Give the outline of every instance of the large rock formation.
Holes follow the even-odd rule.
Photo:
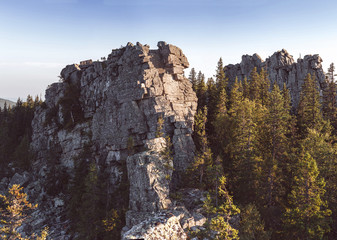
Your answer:
[[[306,55],[303,59],[299,58],[296,63],[292,57],[285,49],[276,52],[264,61],[256,54],[252,56],[247,55],[243,55],[241,63],[235,65],[231,64],[225,67],[225,73],[229,80],[230,84],[234,83],[236,77],[241,81],[246,77],[249,79],[250,74],[255,66],[260,71],[262,67],[267,70],[271,83],[277,82],[282,89],[284,82],[290,90],[294,106],[298,105],[302,85],[305,77],[309,73],[313,76],[315,76],[320,89],[325,89],[325,77],[321,62],[323,61],[319,55]]]
[[[38,228],[48,223],[53,239],[69,239],[63,230],[69,225],[64,215],[66,196],[61,188],[64,173],[73,178],[76,158],[85,152],[108,177],[108,194],[118,194],[117,189],[128,176],[130,189],[126,231],[138,224],[146,224],[150,217],[149,213],[160,214],[173,206],[169,197],[170,186],[175,188],[180,180],[180,173],[186,169],[194,157],[194,144],[191,136],[194,117],[197,105],[196,96],[188,79],[184,77],[184,69],[190,66],[185,56],[179,48],[159,41],[157,50],[152,50],[146,45],[128,43],[126,47],[113,50],[106,61],[96,62],[86,65],[68,65],[61,71],[61,81],[53,84],[46,90],[45,105],[37,110],[32,124],[33,132],[31,147],[36,152],[36,159],[33,165],[33,174],[27,190],[37,202],[49,202],[38,214],[40,221],[34,224]],[[158,136],[158,119],[164,119],[162,132],[172,140],[173,159],[163,159],[161,152],[166,148],[167,140]],[[168,219],[168,225],[164,227],[173,226],[172,233],[180,226],[178,220],[189,213],[177,213],[175,219]],[[52,168],[55,179],[52,185],[61,186],[52,190],[54,196],[50,197],[47,190]],[[18,181],[22,181],[23,176],[17,176]],[[182,231],[178,236],[184,236]]]
[[[185,169],[193,157],[194,147],[191,137],[194,113],[196,109],[196,97],[189,81],[183,76],[183,69],[188,67],[188,61],[180,49],[176,47],[159,41],[157,50],[150,50],[149,46],[138,44],[133,46],[130,42],[126,47],[112,51],[107,61],[82,66],[70,65],[61,71],[62,82],[52,84],[46,91],[46,109],[41,108],[37,111],[33,124],[33,139],[32,146],[38,153],[37,160],[43,160],[46,151],[50,151],[50,143],[61,145],[61,162],[67,167],[72,167],[72,157],[82,149],[85,142],[91,140],[95,145],[100,156],[104,156],[107,162],[126,160],[128,139],[132,138],[134,148],[140,149],[147,141],[156,138],[157,122],[159,117],[165,118],[164,132],[171,136],[174,149],[174,165],[176,169]],[[66,125],[65,120],[67,112],[62,111],[64,107],[59,101],[79,90],[78,98],[74,100],[82,112],[83,118],[71,131],[59,128],[59,124]],[[46,120],[53,110],[56,117],[50,124],[46,124]],[[77,90],[72,90],[68,88],[77,88]],[[84,132],[89,133],[87,137]]]
[[[61,72],[61,80],[51,85],[46,91],[45,104],[37,109],[32,123],[33,131],[31,147],[36,154],[31,171],[18,172],[11,177],[0,179],[0,193],[4,192],[9,185],[16,184],[23,185],[31,200],[39,204],[39,208],[34,212],[30,221],[36,230],[49,225],[51,237],[55,240],[73,239],[69,231],[70,222],[66,211],[69,201],[69,187],[74,179],[79,160],[95,164],[97,170],[104,175],[106,196],[114,196],[122,202],[117,207],[127,207],[125,226],[122,231],[122,239],[187,239],[186,230],[201,228],[206,221],[202,208],[204,197],[203,192],[195,189],[180,189],[180,197],[173,200],[169,190],[178,186],[181,181],[180,177],[194,158],[194,144],[191,136],[194,116],[197,105],[196,96],[188,79],[184,77],[184,70],[189,65],[185,56],[179,48],[159,41],[157,50],[152,50],[146,45],[128,43],[126,47],[113,50],[105,61],[84,61],[82,65],[73,64],[65,67]],[[285,83],[290,88],[294,105],[298,103],[303,80],[308,72],[316,76],[320,89],[324,88],[325,79],[321,64],[322,60],[318,55],[306,56],[295,63],[292,57],[283,49],[264,61],[256,54],[252,56],[243,56],[240,64],[226,66],[225,70],[231,84],[237,76],[240,81],[249,76],[254,67],[267,69],[271,81],[276,82],[281,86]],[[168,140],[168,136],[172,143],[172,158],[167,156]],[[127,197],[121,196],[121,186],[128,190]],[[21,230],[28,227],[24,225]]]

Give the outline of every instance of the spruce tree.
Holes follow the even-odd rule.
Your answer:
[[[216,80],[215,79],[216,84],[216,88],[217,90],[215,99],[217,100],[215,104],[218,108],[219,106],[219,105],[224,103],[223,100],[226,99],[226,101],[225,103],[227,107],[228,84],[228,79],[225,75],[222,59],[223,58],[220,58],[217,65],[216,72],[216,76],[215,74]],[[224,110],[224,106],[222,106],[222,110],[219,110],[219,108],[216,112],[222,111]]]
[[[286,209],[283,220],[284,224],[284,234],[286,238],[293,239],[322,239],[325,234],[329,232],[329,227],[328,223],[331,212],[327,207],[326,202],[322,199],[325,193],[325,180],[319,177],[319,171],[316,162],[308,152],[302,152],[299,156],[294,171],[294,176],[292,190],[289,196],[289,205]]]
[[[194,68],[191,69],[191,70],[188,78],[192,84],[192,87],[195,92],[197,88],[197,76],[196,72]]]
[[[326,86],[324,90],[323,91],[323,115],[325,119],[326,120],[330,121],[331,125],[335,128],[333,130],[335,134],[336,132],[337,134],[337,89],[336,84],[334,80],[334,72],[335,66],[334,68],[333,62],[328,70],[326,81]]]
[[[224,70],[222,58],[220,58],[217,64],[216,72],[215,77],[215,81],[218,89],[223,89],[221,88],[226,87],[226,82]]]
[[[235,109],[230,109],[230,120],[231,124],[230,129],[230,141],[228,148],[232,164],[231,178],[235,187],[233,190],[234,192],[234,196],[238,199],[240,203],[245,204],[255,200],[258,186],[258,182],[261,172],[261,158],[257,153],[257,139],[258,130],[257,126],[263,124],[262,122],[265,116],[266,108],[248,99],[244,99],[243,101],[238,103],[235,107]]]
[[[16,148],[13,154],[15,160],[16,159],[17,159],[15,162],[15,166],[25,170],[29,170],[33,157],[33,155],[30,149],[30,143],[28,134],[25,134],[22,138],[19,144]]]
[[[222,88],[216,102],[213,105],[213,116],[211,115],[209,119],[211,120],[212,126],[211,131],[209,131],[210,136],[214,136],[211,139],[213,144],[211,144],[213,152],[217,155],[219,154],[223,155],[222,150],[223,152],[223,146],[227,144],[226,138],[226,126],[228,126],[228,120],[227,111],[228,99],[227,95],[226,90],[225,88]]]
[[[242,93],[244,98],[249,98],[250,96],[250,86],[248,82],[247,77],[244,77],[244,79],[242,83]]]
[[[265,230],[265,224],[263,220],[262,221],[261,216],[257,208],[254,204],[250,203],[242,208],[241,210],[240,217],[241,218],[240,223],[240,239],[243,240],[267,240],[271,239],[271,233]]]
[[[334,82],[334,78],[335,76],[334,71],[335,73],[335,68],[334,63],[331,63],[328,69],[328,71],[326,75],[327,75],[328,81]]]
[[[217,134],[216,133],[216,128],[215,124],[217,117],[217,104],[219,100],[218,95],[218,91],[215,83],[213,79],[214,78],[209,78],[207,82],[207,106],[208,112],[207,116],[206,131],[208,133],[210,146],[212,150],[213,153],[217,153],[219,145],[216,138]]]
[[[204,74],[200,73],[202,72],[200,70],[197,77],[197,89],[196,93],[198,100],[198,109],[202,109],[203,107],[207,105],[207,86],[206,86]]]
[[[207,85],[207,101],[208,115],[209,121],[211,121],[213,120],[209,118],[214,118],[216,113],[216,107],[218,99],[217,90],[216,85],[213,78],[209,78],[206,85]]]
[[[323,134],[313,129],[309,129],[308,133],[306,138],[301,141],[301,144],[306,151],[316,160],[319,173],[319,177],[324,178],[326,183],[326,193],[322,199],[327,202],[329,207],[332,211],[331,233],[329,235],[329,239],[335,239],[337,235],[337,145],[331,141],[331,137],[327,134]]]
[[[230,114],[234,114],[236,111],[236,109],[240,102],[242,102],[244,98],[243,90],[243,86],[242,86],[241,82],[239,82],[237,78],[236,78],[231,90],[230,94],[229,103],[230,107],[229,108],[229,112]]]
[[[99,208],[99,197],[103,193],[99,191],[98,184],[98,171],[95,163],[93,161],[89,166],[88,172],[84,180],[84,188],[82,193],[81,200],[78,204],[78,206],[80,209],[78,217],[77,226],[77,230],[79,234],[79,239],[98,239],[98,235],[100,230],[100,221],[103,219],[102,212],[105,209]]]
[[[205,186],[205,178],[204,176],[208,167],[213,165],[212,164],[212,155],[211,150],[209,147],[209,145],[206,133],[207,111],[207,107],[205,106],[202,111],[199,109],[195,117],[195,122],[194,141],[196,145],[197,151],[196,157],[192,167],[194,171],[198,173],[199,177],[199,186],[201,187]]]
[[[302,137],[306,134],[309,128],[319,130],[317,131],[322,131],[324,126],[321,110],[320,97],[315,76],[312,77],[309,73],[304,80],[301,93],[300,100],[298,108],[298,123]]]
[[[269,96],[270,85],[270,81],[268,77],[268,75],[264,68],[262,68],[260,74],[259,73],[260,79],[260,83],[259,90],[260,88],[259,94],[259,98],[262,105],[266,105],[268,104]]]
[[[204,203],[204,209],[208,216],[213,215],[206,224],[206,226],[208,229],[208,234],[207,238],[217,239],[221,240],[223,239],[234,240],[234,239],[238,240],[239,238],[238,234],[238,230],[233,227],[230,223],[230,219],[240,213],[240,209],[234,204],[232,196],[229,193],[227,189],[227,180],[225,176],[221,176],[219,179],[219,183],[218,188],[216,199],[208,195]],[[215,201],[219,198],[219,206],[215,206]]]
[[[286,193],[285,184],[290,176],[289,172],[289,160],[287,154],[290,148],[289,143],[290,130],[289,123],[291,118],[290,113],[284,106],[284,100],[281,92],[277,84],[275,83],[272,90],[269,94],[266,107],[267,111],[264,117],[264,121],[257,125],[257,149],[256,154],[261,160],[261,173],[258,185],[258,201],[254,202],[260,211],[268,229],[273,229],[274,238],[276,233],[279,229],[281,224],[280,219]]]
[[[261,91],[260,86],[260,76],[258,72],[256,67],[254,67],[250,74],[249,79],[249,99],[253,101],[254,100],[259,100],[260,92]]]
[[[282,178],[280,165],[282,165],[284,153],[288,150],[287,145],[287,135],[289,131],[289,120],[291,117],[287,109],[284,108],[284,101],[280,90],[277,84],[274,84],[272,92],[270,94],[267,107],[268,111],[263,125],[259,126],[260,130],[259,139],[259,151],[263,161],[263,176],[260,188],[261,192],[260,196],[262,197],[265,207],[270,207],[275,205],[280,197],[282,190],[281,191]]]
[[[283,103],[283,108],[289,112],[290,114],[291,110],[291,98],[289,90],[284,82],[283,87],[281,92],[282,94],[283,99],[284,105]]]

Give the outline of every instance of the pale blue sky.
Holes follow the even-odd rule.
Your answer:
[[[58,80],[57,76],[65,65],[75,63],[85,59],[96,60],[109,54],[111,49],[118,48],[128,42],[148,44],[155,49],[157,42],[163,40],[182,48],[189,60],[191,66],[202,71],[209,77],[213,76],[218,59],[222,57],[225,64],[241,62],[241,55],[257,53],[264,59],[274,52],[285,48],[297,59],[299,55],[319,53],[324,61],[324,70],[332,62],[337,62],[337,14],[337,1],[329,0],[216,0],[94,0],[0,0],[0,98],[15,100],[19,97],[24,98],[29,94],[43,96],[47,86]]]

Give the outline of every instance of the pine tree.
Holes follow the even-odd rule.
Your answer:
[[[220,58],[217,64],[216,72],[215,77],[216,84],[218,89],[223,89],[221,88],[226,87],[225,80],[226,82],[225,77],[225,75],[224,70],[222,58]]]
[[[259,98],[261,102],[262,105],[266,105],[268,104],[269,96],[270,85],[270,81],[268,77],[268,75],[264,68],[262,68],[259,77],[260,75],[260,85]]]
[[[288,182],[288,178],[292,175],[288,174],[289,168],[289,160],[287,155],[290,149],[289,143],[290,131],[289,123],[291,118],[290,113],[284,106],[284,100],[281,92],[277,84],[275,83],[272,90],[269,94],[269,98],[266,105],[267,111],[261,124],[257,124],[256,154],[261,160],[260,166],[261,170],[258,186],[258,201],[254,202],[260,211],[268,229],[273,229],[274,239],[275,233],[279,230],[280,224],[280,219],[286,193],[285,183]]]
[[[261,192],[260,196],[262,197],[265,207],[270,207],[275,205],[282,192],[281,188],[282,178],[280,165],[282,165],[284,153],[288,150],[287,145],[287,135],[289,131],[289,121],[291,117],[287,109],[284,108],[284,100],[281,92],[277,84],[274,84],[272,92],[270,94],[267,107],[268,111],[263,125],[260,125],[259,143],[259,151],[263,159],[263,175],[260,188]]]
[[[247,99],[245,99],[234,107],[236,108],[230,110],[230,119],[231,123],[230,130],[230,142],[228,146],[228,150],[231,158],[232,164],[231,178],[235,187],[233,190],[235,196],[239,201],[241,203],[247,203],[256,200],[256,196],[258,185],[258,180],[260,173],[261,157],[257,153],[257,126],[263,124],[262,122],[266,113],[266,109],[261,105]]]
[[[292,190],[289,196],[289,206],[284,214],[284,236],[290,239],[322,239],[325,234],[329,231],[328,218],[332,212],[327,209],[326,203],[322,199],[325,193],[325,181],[321,178],[319,178],[319,171],[316,162],[308,152],[302,152],[299,157],[295,167],[294,177]]]
[[[331,124],[334,128],[334,133],[336,133],[337,131],[337,89],[336,84],[334,80],[334,71],[335,67],[334,66],[332,62],[328,70],[326,81],[326,86],[323,92],[323,114],[326,120],[329,120]]]
[[[334,63],[331,63],[328,69],[327,75],[326,73],[329,82],[334,82],[334,78],[335,76],[334,71],[335,73],[335,68]]]
[[[215,77],[216,86],[218,90],[218,97],[220,93],[223,89],[225,89],[227,93],[228,89],[228,78],[225,77],[225,75],[223,63],[222,58],[220,58],[217,64],[216,72]]]
[[[84,180],[84,190],[82,194],[81,201],[77,204],[80,208],[77,225],[77,229],[79,233],[79,239],[97,239],[99,231],[99,226],[102,219],[102,209],[98,207],[99,197],[101,193],[100,192],[98,186],[98,171],[95,163],[90,163],[87,175]]]
[[[67,213],[69,220],[70,218],[70,223],[71,231],[75,233],[76,232],[80,232],[78,228],[82,227],[78,224],[81,219],[79,217],[82,213],[81,214],[82,208],[82,201],[83,201],[82,197],[85,192],[86,188],[85,179],[89,172],[89,162],[91,150],[89,145],[86,145],[78,156],[74,158],[74,177],[71,179],[69,189],[69,201],[67,204]]]
[[[204,202],[203,208],[208,218],[207,222],[205,223],[206,231],[199,233],[199,238],[216,239],[229,239],[233,240],[235,239],[239,239],[238,234],[238,230],[233,227],[230,223],[230,219],[240,213],[240,209],[234,204],[232,196],[229,193],[226,186],[227,182],[226,178],[224,176],[220,176],[219,179],[217,191],[217,195],[213,197],[208,193]],[[217,200],[219,200],[219,206],[215,205]]]
[[[41,98],[40,98],[37,94],[34,101],[34,107],[39,106],[41,106],[43,102]]]
[[[194,161],[193,166],[194,171],[198,172],[199,178],[199,183],[200,187],[203,187],[205,183],[204,182],[204,176],[206,171],[208,167],[212,165],[212,154],[211,152],[206,134],[207,111],[207,107],[205,106],[202,110],[198,110],[198,111],[195,117],[195,124],[194,139],[196,146],[197,150],[197,154]]]
[[[224,87],[223,89],[221,89],[218,102],[217,107],[217,115],[222,116],[220,117],[224,117],[227,113],[227,104],[228,100],[226,90]]]
[[[191,70],[188,78],[192,84],[192,87],[195,92],[197,89],[197,79],[196,75],[197,76],[196,72],[194,68],[191,69]]]
[[[230,225],[229,221],[231,217],[236,215],[240,213],[240,209],[234,205],[233,201],[232,196],[230,196],[228,191],[226,187],[227,181],[225,177],[221,176],[219,180],[218,193],[221,203],[220,207],[215,207],[215,211],[216,215],[215,217],[211,218],[209,225],[210,229],[216,232],[215,239],[239,239],[238,235],[238,231]]]
[[[33,157],[33,156],[30,150],[30,143],[29,139],[28,134],[25,134],[22,138],[19,144],[16,148],[13,154],[14,158],[17,159],[15,162],[16,167],[18,167],[22,169],[27,170],[30,168]]]
[[[258,72],[256,67],[255,66],[250,74],[249,79],[249,99],[252,100],[259,100],[260,90],[260,76]]]
[[[248,82],[247,77],[244,77],[244,79],[242,85],[242,93],[244,98],[249,98],[250,96],[250,86]]]
[[[207,101],[208,117],[208,121],[211,122],[214,120],[216,114],[216,110],[218,98],[216,85],[213,79],[214,78],[209,78],[207,82]],[[209,127],[208,125],[207,127]]]
[[[218,121],[216,126],[217,140],[218,144],[222,147],[220,153],[223,159],[223,166],[226,173],[229,173],[231,170],[232,163],[230,155],[231,155],[230,150],[231,149],[230,145],[233,140],[234,134],[233,128],[235,127],[235,123],[234,119],[238,112],[243,100],[242,86],[240,81],[239,83],[237,79],[233,85],[230,93],[229,104],[229,108],[223,117],[220,118],[221,121]]]
[[[219,100],[218,97],[218,91],[215,83],[213,79],[214,78],[209,78],[207,82],[207,106],[208,112],[207,116],[206,131],[208,134],[208,138],[210,146],[212,150],[212,152],[217,153],[218,151],[218,147],[219,145],[216,138],[216,129],[215,122],[217,118],[217,104]]]
[[[18,239],[23,240],[33,239],[40,240],[45,240],[48,234],[48,227],[41,231],[41,236],[37,236],[36,234],[32,234],[29,238],[22,236],[18,229],[26,220],[29,217],[28,212],[38,207],[30,203],[27,199],[27,194],[22,192],[23,188],[18,185],[14,184],[9,190],[7,196],[3,195],[0,195],[0,199],[3,201],[4,207],[0,209],[0,235],[1,239],[12,240]]]
[[[1,113],[0,126],[0,168],[1,176],[4,176],[5,174],[1,172],[5,171],[8,163],[12,158],[11,159],[12,149],[8,147],[11,146],[8,144],[13,142],[9,139],[11,139],[11,132],[9,120],[9,115],[10,115],[6,107],[6,105],[4,109]]]
[[[32,133],[32,127],[31,123],[34,116],[34,112],[36,107],[33,100],[31,96],[28,96],[26,102],[22,102],[19,97],[16,105],[12,108],[7,108],[7,106],[1,111],[0,118],[0,161],[0,165],[5,165],[11,162],[17,167],[27,170],[30,166],[31,162],[30,159],[31,155],[29,149]]]
[[[240,81],[239,83],[237,78],[236,78],[231,90],[230,95],[229,103],[230,107],[229,108],[229,112],[231,115],[235,113],[238,105],[239,105],[239,103],[243,101],[244,97],[243,91],[243,87]]]
[[[263,105],[266,105],[269,97],[268,97],[270,85],[270,81],[268,77],[267,72],[262,68],[259,74],[256,67],[254,67],[254,68],[250,74],[249,89],[249,99],[253,101],[253,100]]]
[[[315,78],[315,76],[312,77],[309,73],[304,80],[301,93],[300,100],[298,108],[298,123],[302,137],[306,134],[309,128],[315,129],[319,131],[323,131],[324,124],[321,111],[320,97]]]
[[[281,91],[282,95],[284,104],[283,103],[283,108],[289,112],[290,114],[291,110],[291,98],[289,90],[286,86],[285,82],[283,85],[282,93]]]
[[[204,74],[200,73],[202,72],[200,70],[197,77],[197,89],[196,94],[198,98],[198,109],[202,109],[203,107],[207,105],[207,86],[206,86]]]
[[[75,175],[71,182],[69,203],[67,203],[68,211],[68,216],[71,222],[71,229],[73,233],[76,233],[76,239],[85,239],[92,240],[103,239],[103,237],[113,233],[105,231],[106,226],[104,224],[103,220],[108,220],[109,216],[108,214],[110,209],[108,203],[107,186],[106,184],[107,180],[104,173],[100,172],[98,166],[93,159],[90,158],[90,147],[86,146],[84,150],[75,160]],[[101,169],[104,169],[104,164]],[[115,231],[112,231],[115,235]]]
[[[326,185],[326,192],[322,200],[327,201],[329,207],[332,211],[332,221],[331,226],[332,230],[329,235],[329,239],[332,238],[332,239],[336,238],[337,234],[337,170],[337,148],[336,144],[332,143],[331,138],[328,134],[323,134],[313,129],[309,129],[308,133],[306,138],[301,141],[301,144],[306,151],[315,159],[317,159],[317,165],[319,172],[319,176],[325,179]]]
[[[243,240],[267,240],[271,239],[271,235],[270,232],[266,231],[264,222],[261,218],[261,216],[257,208],[254,204],[250,203],[241,209],[240,218],[241,218],[240,225],[240,239]]]
[[[223,87],[220,92],[219,96],[217,97],[217,101],[214,101],[213,108],[213,114],[208,118],[211,122],[212,126],[212,128],[208,130],[209,135],[212,136],[211,141],[212,150],[216,155],[221,154],[223,155],[222,150],[223,152],[223,146],[227,144],[226,137],[226,130],[228,129],[224,128],[228,125],[228,121],[227,110],[228,100],[227,93],[225,87]]]

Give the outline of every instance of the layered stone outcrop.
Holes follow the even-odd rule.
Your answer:
[[[38,151],[38,160],[42,159],[51,142],[60,143],[62,150],[61,162],[65,162],[65,166],[71,167],[71,163],[66,163],[76,151],[80,149],[88,139],[82,135],[84,131],[90,133],[91,141],[95,143],[101,155],[106,155],[106,162],[125,160],[127,156],[127,141],[132,136],[134,148],[139,148],[145,144],[146,140],[155,138],[157,127],[157,118],[164,117],[164,132],[172,137],[174,152],[174,164],[177,169],[185,169],[194,154],[193,143],[191,136],[194,113],[196,109],[196,97],[189,81],[183,76],[183,69],[188,67],[188,61],[180,49],[176,47],[162,42],[158,42],[159,50],[150,50],[149,46],[138,44],[134,46],[130,43],[124,48],[113,50],[106,61],[83,66],[70,65],[61,71],[62,82],[52,84],[46,91],[46,109],[41,108],[37,112],[33,122],[33,138],[32,147]],[[79,103],[85,119],[75,126],[72,131],[59,129],[56,123],[62,123],[64,118],[60,101],[69,87],[79,87]],[[45,127],[46,117],[49,111],[56,108],[57,116],[52,123]]]
[[[320,90],[325,89],[325,76],[322,67],[322,61],[323,61],[319,55],[306,55],[303,59],[299,58],[296,63],[292,56],[284,49],[276,52],[264,61],[263,61],[259,55],[255,54],[251,56],[243,54],[241,63],[236,64],[232,64],[225,66],[225,73],[229,80],[230,84],[234,83],[236,76],[240,82],[245,78],[249,79],[250,74],[255,66],[260,72],[261,68],[266,68],[271,83],[277,82],[282,89],[284,82],[290,91],[292,97],[293,105],[297,106],[299,101],[302,83],[309,72],[313,76],[315,76]]]
[[[108,176],[108,194],[114,194],[127,174],[130,188],[129,199],[129,210],[127,217],[128,229],[148,218],[135,220],[136,216],[171,208],[171,201],[169,197],[170,187],[176,187],[180,180],[180,175],[189,165],[194,157],[194,144],[191,136],[194,117],[197,105],[196,96],[188,79],[184,77],[184,69],[190,65],[180,48],[159,41],[157,50],[151,50],[149,46],[138,43],[134,45],[129,42],[126,47],[113,50],[106,60],[85,65],[68,65],[61,72],[61,81],[49,86],[46,92],[45,105],[37,110],[32,124],[33,132],[31,147],[36,152],[36,160],[33,165],[34,177],[37,186],[39,182],[48,181],[48,173],[50,169],[50,159],[54,159],[57,169],[61,169],[71,177],[74,175],[75,159],[86,149],[99,167],[104,166],[103,170]],[[164,120],[161,131],[165,136],[169,136],[172,142],[172,160],[168,161],[163,159],[161,152],[166,145],[166,140],[162,137],[158,137],[158,119]],[[59,192],[56,197],[58,206],[55,218],[59,218],[64,212],[63,200],[64,196],[63,192]],[[40,186],[42,194],[35,198],[39,200],[48,198],[44,186]],[[53,226],[50,225],[53,238],[67,239],[66,235],[58,236]],[[176,222],[169,220],[169,224]]]

